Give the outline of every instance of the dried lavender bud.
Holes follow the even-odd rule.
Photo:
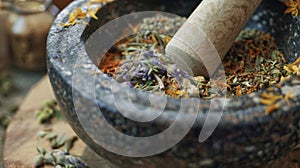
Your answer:
[[[70,164],[68,165],[73,165],[77,168],[85,168],[88,166],[86,164],[76,157],[72,155],[68,155],[66,156],[67,162]]]

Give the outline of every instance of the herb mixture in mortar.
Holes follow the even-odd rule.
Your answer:
[[[171,18],[160,16],[145,18],[141,24],[136,27],[136,34],[119,41],[104,55],[98,67],[105,73],[122,83],[124,82],[134,88],[159,94],[166,94],[176,98],[200,97],[206,99],[210,99],[218,96],[222,96],[224,92],[221,90],[216,90],[214,86],[223,85],[226,90],[226,96],[240,96],[244,94],[248,94],[270,86],[279,82],[290,75],[295,73],[296,70],[300,68],[296,60],[292,69],[291,65],[287,65],[283,53],[281,53],[276,44],[274,39],[269,34],[256,30],[243,30],[225,57],[223,62],[226,78],[226,83],[219,83],[201,76],[192,77],[185,72],[177,68],[177,65],[171,63],[168,57],[165,56],[164,49],[179,27],[183,24],[186,19],[181,17]],[[216,72],[220,75],[222,75],[222,72]]]

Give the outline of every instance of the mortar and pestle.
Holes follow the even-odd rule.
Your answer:
[[[207,100],[185,99],[175,99],[161,95],[155,95],[131,88],[127,88],[101,72],[97,66],[102,56],[93,50],[102,44],[88,43],[88,40],[94,32],[109,21],[119,16],[139,11],[161,10],[165,12],[173,13],[183,16],[189,16],[201,1],[164,1],[148,0],[141,2],[137,0],[128,1],[124,0],[107,3],[97,13],[99,20],[89,20],[89,26],[80,23],[70,27],[63,27],[58,23],[65,22],[68,18],[70,13],[77,7],[87,7],[87,1],[74,1],[58,15],[49,33],[47,45],[47,62],[49,75],[52,86],[60,106],[67,120],[79,137],[92,149],[114,165],[122,167],[230,167],[237,165],[242,165],[246,167],[263,166],[270,163],[275,159],[285,154],[299,143],[299,136],[300,78],[295,76],[281,83],[282,88],[273,88],[277,94],[286,94],[289,90],[294,90],[290,106],[283,101],[282,106],[270,115],[265,115],[264,110],[266,106],[258,102],[263,90],[252,94],[228,99],[219,123],[210,137],[203,142],[199,143],[199,134],[207,117],[211,101]],[[285,7],[279,2],[272,0],[264,0],[245,27],[259,29],[265,32],[270,32],[289,62],[293,62],[300,54],[299,48],[300,44],[299,40],[300,20],[284,14]],[[196,113],[197,115],[192,127],[179,143],[163,153],[146,157],[129,157],[109,152],[117,148],[121,148],[131,151],[130,144],[124,142],[108,148],[100,143],[103,137],[113,141],[115,137],[106,129],[104,120],[116,129],[129,136],[140,137],[146,137],[157,134],[165,130],[176,121],[184,125]],[[242,16],[245,20],[237,22],[231,21],[238,26],[228,28],[208,23],[222,23],[205,20],[202,29],[210,40],[220,56],[224,55],[248,18]],[[121,107],[116,107],[114,101],[125,99],[131,97],[131,102],[138,110],[132,112],[138,115],[145,115],[141,112],[143,108],[155,112],[163,105],[163,114],[151,122],[136,122],[125,117],[120,113]],[[188,51],[171,41],[170,46],[174,43],[177,49],[167,48],[167,53],[176,50],[175,54],[181,52],[186,53],[185,61],[181,61],[181,56],[176,62],[176,56],[172,59],[179,65],[184,62],[191,67],[193,74],[206,73],[194,67],[203,67],[207,65],[199,66],[199,59]],[[149,105],[149,100],[151,96],[162,98],[164,101]],[[249,18],[259,2],[253,3],[246,13]],[[219,45],[217,38],[228,39],[224,45]],[[217,98],[214,102],[216,106],[222,106],[222,101]],[[228,18],[217,15],[213,18],[224,18],[226,24],[230,23]],[[179,112],[183,105],[188,112],[182,114]],[[225,31],[225,33],[218,33],[218,28]],[[205,7],[204,3],[197,8]],[[90,77],[93,83],[88,82]],[[235,4],[246,3],[242,1]],[[208,26],[206,30],[205,32],[204,26]],[[230,35],[227,38],[222,35]],[[92,87],[92,91],[87,89]]]

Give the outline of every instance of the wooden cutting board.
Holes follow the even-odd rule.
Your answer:
[[[69,137],[75,134],[66,121],[62,120],[53,120],[52,123],[45,125],[39,124],[35,116],[35,111],[43,106],[44,101],[55,99],[48,77],[46,75],[41,81],[32,88],[17,112],[13,120],[8,127],[4,147],[4,167],[9,168],[24,168],[33,167],[33,157],[38,154],[36,148],[39,143],[37,139],[38,132],[47,128],[52,128],[54,132],[60,135],[64,133]],[[70,153],[75,154],[82,157],[84,161],[88,164],[90,168],[111,168],[108,162],[99,156],[84,144],[81,140],[77,140]],[[294,160],[300,160],[300,150],[295,150],[274,161],[273,163],[265,167],[266,168],[288,167],[291,168],[300,168],[299,163]],[[48,141],[39,141],[44,146],[50,148]]]
[[[47,75],[37,84],[30,90],[28,95],[27,95],[7,130],[6,135],[4,146],[4,151],[3,155],[4,167],[9,168],[26,168],[33,167],[33,160],[34,156],[38,154],[36,148],[40,143],[44,148],[50,149],[49,144],[46,140],[42,141],[38,141],[38,132],[47,128],[52,128],[53,132],[57,133],[58,135],[65,134],[69,137],[75,134],[71,128],[65,120],[59,119],[61,120],[55,119],[49,124],[40,124],[37,120],[35,115],[35,111],[43,106],[44,100],[50,100],[55,99],[49,80]],[[83,159],[91,168],[96,167],[106,168],[110,168],[109,163],[95,153],[89,148],[80,140],[77,140],[74,145],[74,146],[70,152],[72,154],[81,156]]]

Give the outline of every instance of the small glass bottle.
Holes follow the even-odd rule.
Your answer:
[[[29,70],[40,71],[44,71],[46,68],[46,42],[47,36],[55,15],[59,11],[56,7],[52,5],[52,0],[14,0],[12,11],[8,19],[8,26],[7,26],[10,45],[11,50],[13,58],[12,63],[18,67],[23,68]]]

